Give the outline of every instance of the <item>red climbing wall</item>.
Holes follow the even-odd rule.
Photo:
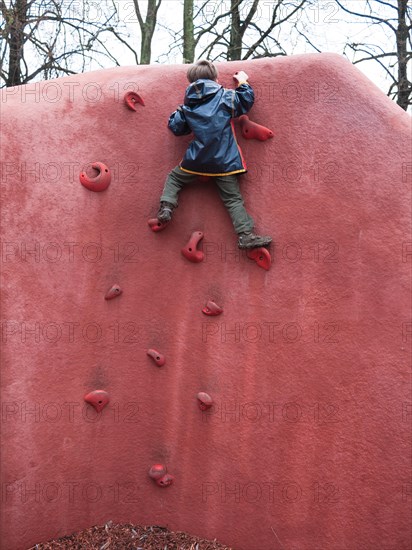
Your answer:
[[[224,542],[238,550],[303,550],[408,549],[411,541],[411,326],[410,279],[412,248],[409,224],[412,173],[410,118],[342,57],[325,54],[220,64],[220,82],[231,87],[231,75],[241,68],[247,71],[258,96],[249,119],[274,131],[275,137],[264,142],[238,138],[250,168],[241,183],[246,203],[260,230],[275,237],[269,272],[238,251],[230,220],[211,182],[201,183],[184,190],[172,224],[159,234],[151,231],[146,221],[154,216],[166,173],[178,162],[190,137],[176,138],[167,129],[168,116],[182,100],[185,84],[185,66],[149,66],[116,68],[3,91],[2,101],[2,393],[2,545],[7,550],[21,549],[108,520],[162,525]],[[93,174],[90,162],[102,162],[111,170],[111,185],[100,193],[81,186],[79,173]],[[180,253],[194,231],[203,231],[203,262],[191,263]],[[151,465],[164,463],[175,482],[162,489],[147,475]],[[111,400],[99,414],[84,399],[85,394],[103,389]],[[138,91],[145,103],[130,111],[122,100],[127,91]],[[209,299],[223,308],[222,315],[210,317],[201,312]],[[203,391],[213,398],[213,407],[202,411],[195,397]],[[160,368],[146,352],[150,348],[162,353],[166,362]],[[106,292],[117,283],[123,293],[105,301]]]

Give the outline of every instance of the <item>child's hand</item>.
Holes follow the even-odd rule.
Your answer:
[[[239,83],[243,83],[247,82],[249,77],[248,76],[244,71],[237,71],[233,76],[234,79]]]

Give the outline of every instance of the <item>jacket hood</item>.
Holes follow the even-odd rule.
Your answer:
[[[216,82],[212,80],[206,79],[200,79],[190,84],[186,91],[185,98],[185,105],[194,105],[202,102],[214,95],[223,87]]]

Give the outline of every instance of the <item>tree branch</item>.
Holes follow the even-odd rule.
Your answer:
[[[378,17],[370,15],[367,15],[352,11],[343,6],[339,0],[335,0],[335,1],[342,10],[351,15],[355,15],[362,18],[366,18],[375,21],[379,23],[383,23],[391,28],[393,32],[396,32],[396,29],[390,24],[388,20],[382,19]]]

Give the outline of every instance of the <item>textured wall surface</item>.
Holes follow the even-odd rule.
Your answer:
[[[186,84],[184,66],[148,66],[117,68],[6,90],[2,100],[2,435],[2,548],[16,550],[105,521],[163,525],[223,542],[239,550],[408,549],[411,541],[410,355],[412,334],[410,292],[412,248],[410,233],[410,191],[412,178],[410,118],[357,70],[338,55],[324,54],[220,64],[220,83],[233,87],[231,75],[242,67],[249,75],[258,96],[249,118],[275,131],[275,138],[263,142],[238,138],[250,169],[241,184],[248,209],[256,221],[257,229],[273,236],[272,267],[267,272],[238,251],[230,220],[211,181],[184,190],[172,224],[156,235],[146,223],[155,213],[166,174],[179,161],[191,137],[175,138],[166,127],[168,116],[181,102]],[[104,162],[112,172],[111,185],[101,193],[89,191],[79,183],[79,173],[95,161]],[[203,231],[204,262],[191,264],[180,252],[193,231]],[[161,488],[147,476],[150,466],[163,462],[175,479],[171,487]],[[109,392],[110,402],[99,415],[82,398],[96,388]],[[146,101],[133,112],[122,102],[125,92],[135,89]],[[225,309],[219,317],[206,317],[201,310],[209,299]],[[200,390],[214,399],[214,407],[202,413],[195,399]],[[164,354],[167,363],[159,368],[146,353],[150,347]],[[124,292],[109,302],[103,297],[115,282]]]

